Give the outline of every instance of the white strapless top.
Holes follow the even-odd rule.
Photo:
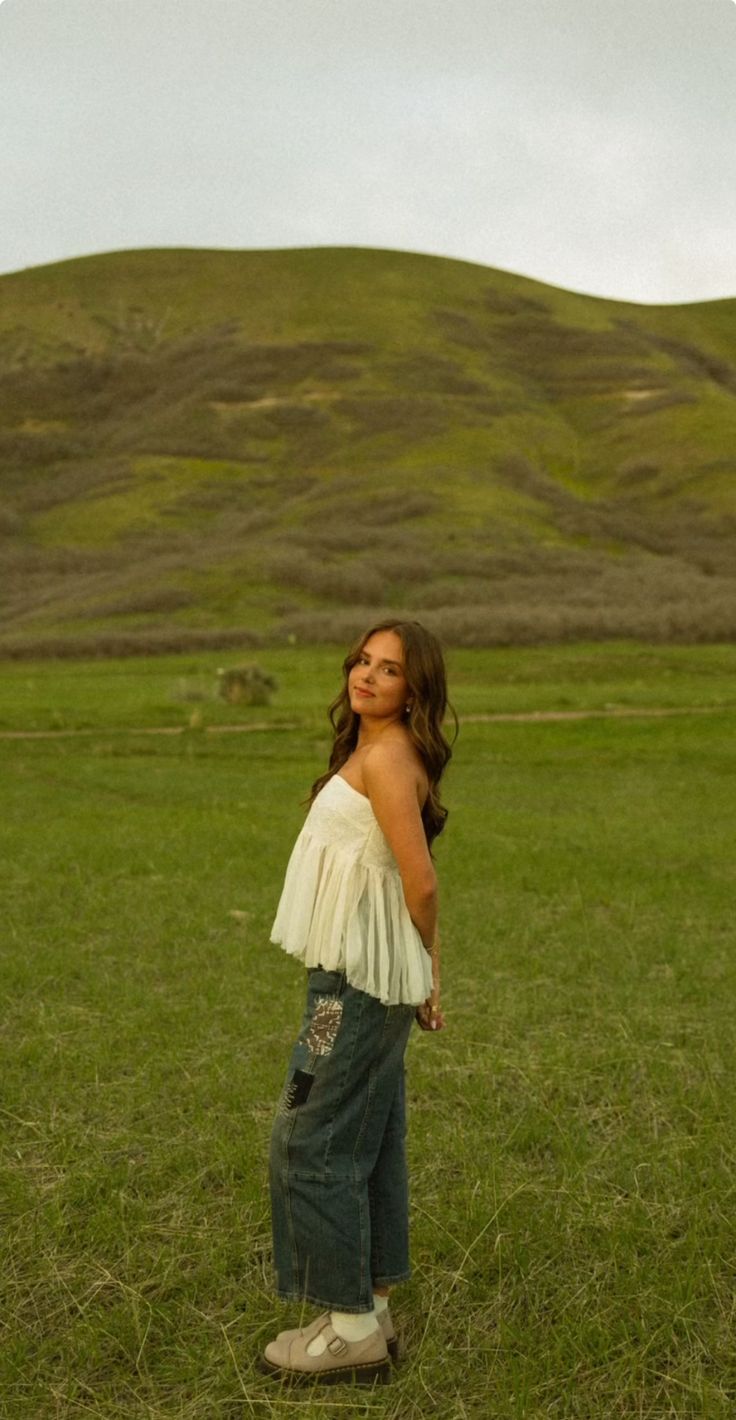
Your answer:
[[[337,773],[319,790],[292,851],[270,939],[310,967],[344,971],[350,984],[387,1004],[420,1004],[431,994],[431,959],[408,912],[397,862],[374,814],[369,800]]]

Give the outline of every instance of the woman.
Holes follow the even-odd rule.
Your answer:
[[[274,1259],[279,1295],[323,1308],[310,1326],[282,1333],[266,1347],[262,1368],[281,1378],[365,1382],[388,1379],[396,1342],[387,1299],[390,1286],[409,1277],[403,1057],[413,1018],[424,1031],[442,1030],[437,927],[437,884],[430,846],[447,819],[436,790],[451,753],[441,727],[447,704],[445,667],[437,639],[416,621],[390,620],[370,628],[344,660],[344,688],[329,709],[335,735],[328,769],[312,787],[309,813],[292,852],[271,938],[308,967],[307,1007],[273,1129],[270,1168]]]

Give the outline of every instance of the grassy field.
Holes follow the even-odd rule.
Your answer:
[[[451,819],[437,846],[445,945],[447,1031],[436,1039],[414,1034],[409,1053],[414,1279],[395,1296],[408,1354],[392,1385],[374,1392],[283,1393],[253,1371],[256,1350],[294,1314],[271,1294],[265,1160],[270,1121],[302,1003],[302,972],[267,941],[285,863],[302,815],[301,800],[328,753],[322,710],[335,685],[341,653],[326,647],[269,653],[281,686],[270,709],[239,712],[272,726],[241,735],[207,734],[217,704],[170,700],[182,677],[211,690],[214,659],[7,667],[1,696],[4,727],[88,726],[89,736],[1,742],[3,915],[2,1272],[0,1414],[12,1420],[235,1420],[240,1417],[495,1420],[732,1420],[736,1398],[734,1347],[734,858],[733,648],[627,646],[451,653],[453,695],[463,724],[445,786]],[[471,722],[474,713],[613,705],[707,706],[709,714],[528,724]],[[202,708],[206,726],[174,736],[136,736],[135,727],[185,723],[193,705]]]
[[[337,689],[344,647],[317,646],[218,652],[117,660],[21,662],[4,664],[0,685],[0,730],[59,731],[168,727],[186,730],[194,719],[204,729],[226,725],[325,728],[325,708]],[[450,649],[447,654],[452,694],[461,715],[651,707],[700,707],[708,709],[736,706],[736,649],[733,645],[653,646],[632,641],[486,650]],[[276,678],[278,687],[269,706],[228,705],[219,695],[218,669],[254,662]]]
[[[101,254],[0,276],[0,654],[172,652],[236,634],[269,644],[344,639],[366,619],[368,608],[411,610],[455,645],[479,646],[622,637],[681,643],[730,641],[736,629],[736,459],[734,300],[666,307],[601,300],[474,264],[413,253],[340,248],[278,251],[149,250]]]

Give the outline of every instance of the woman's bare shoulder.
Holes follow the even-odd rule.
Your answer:
[[[361,767],[366,788],[382,779],[404,780],[407,784],[412,783],[415,787],[420,808],[426,800],[429,786],[427,772],[420,755],[406,732],[394,735],[384,735],[372,745],[366,747]]]

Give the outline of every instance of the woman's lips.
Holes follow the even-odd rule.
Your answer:
[[[356,694],[363,696],[373,698],[373,693],[364,689],[360,687],[356,687]]]

